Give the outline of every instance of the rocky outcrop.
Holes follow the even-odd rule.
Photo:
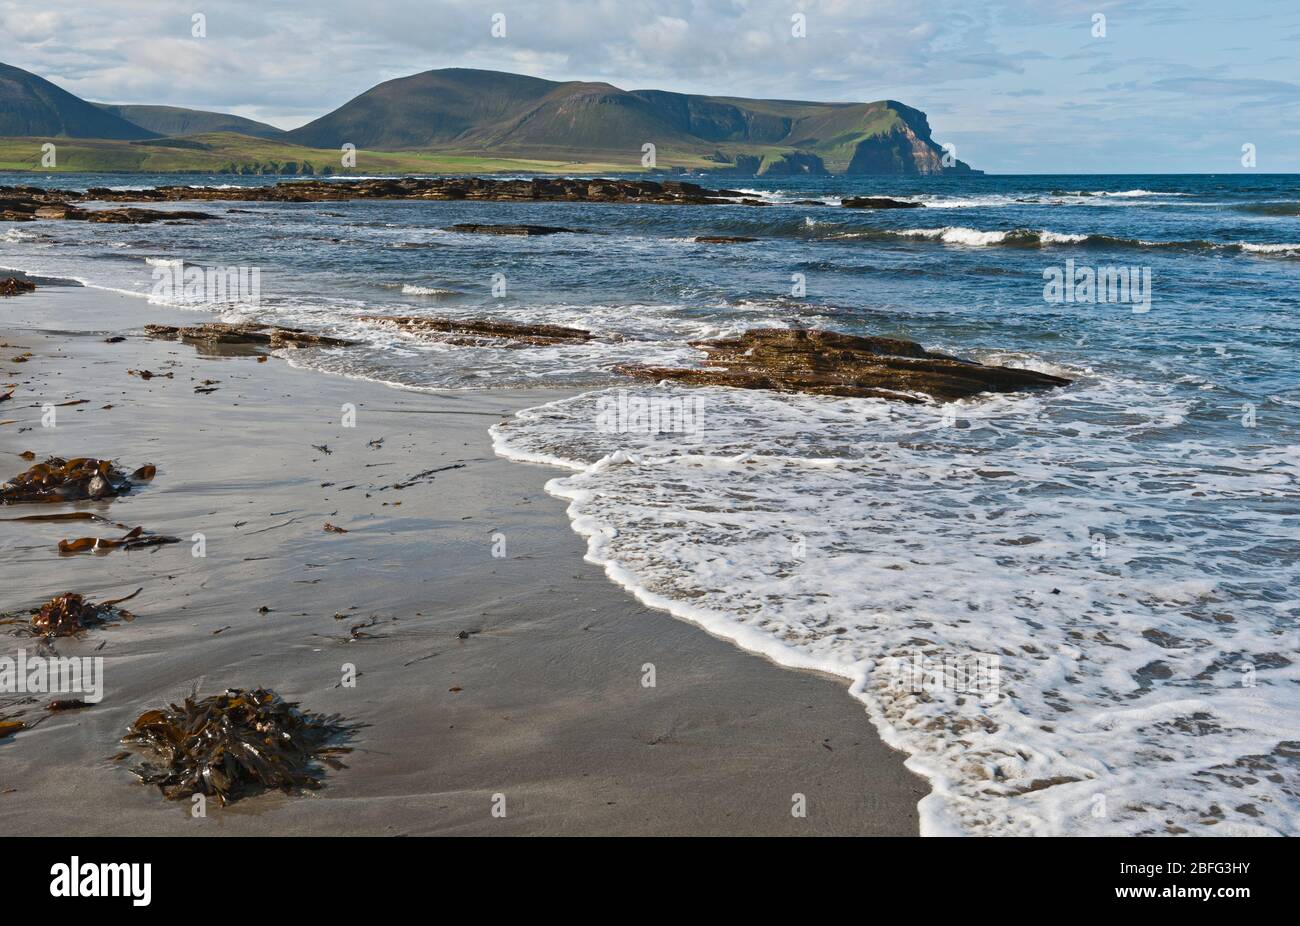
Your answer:
[[[355,342],[343,339],[310,333],[301,329],[251,323],[207,323],[197,326],[181,327],[156,324],[145,325],[145,334],[153,338],[177,340],[195,344],[232,346],[247,345],[276,349],[282,348],[325,347],[345,346]]]
[[[962,399],[988,392],[1010,392],[1066,386],[1069,380],[1025,369],[985,365],[926,350],[914,342],[898,339],[854,336],[828,331],[792,329],[753,329],[736,338],[694,344],[708,355],[699,369],[623,366],[617,371],[650,381],[673,380],[694,385],[710,385],[852,397],[877,397],[916,402],[928,397],[942,402]]]
[[[33,291],[37,288],[35,284],[25,280],[10,276],[11,277],[0,278],[0,297],[14,296]]]
[[[64,220],[122,224],[144,224],[163,221],[201,220],[215,218],[210,214],[196,211],[180,210],[165,211],[132,207],[105,209],[86,209],[75,204],[86,198],[75,191],[59,190],[43,190],[27,187],[0,188],[0,221]],[[131,196],[126,199],[149,199],[154,197]]]
[[[850,175],[896,175],[981,174],[966,163],[956,159],[955,154],[949,154],[932,139],[927,117],[923,112],[894,101],[885,101],[896,119],[888,131],[865,138],[856,144],[845,172]]]
[[[923,207],[924,203],[897,200],[884,197],[851,197],[842,200],[842,206],[847,208],[868,209],[906,209]]]
[[[396,316],[362,315],[358,319],[426,340],[432,340],[459,346],[504,346],[508,347],[543,346],[566,343],[580,343],[595,337],[591,332],[563,326],[544,324],[523,324],[484,319],[455,319],[420,316]]]
[[[416,178],[407,177],[343,181],[304,180],[284,182],[268,186],[230,188],[175,186],[163,186],[148,190],[121,191],[104,188],[90,188],[81,198],[102,201],[187,201],[218,200],[287,202],[342,201],[357,199],[412,199],[447,200],[609,202],[669,204],[701,204],[728,203],[744,195],[736,190],[711,190],[686,181],[666,181],[536,177],[528,179],[497,179],[468,177]],[[75,200],[77,194],[67,194],[64,199]]]

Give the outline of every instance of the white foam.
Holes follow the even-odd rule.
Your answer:
[[[1298,490],[1300,447],[1254,452],[1204,444],[1181,435],[1190,407],[1168,384],[1111,380],[1074,371],[1080,382],[1054,394],[921,406],[710,388],[689,392],[706,400],[702,431],[689,435],[605,434],[597,425],[601,391],[531,409],[492,429],[496,451],[511,458],[566,466],[574,474],[549,481],[547,491],[567,499],[574,528],[588,539],[588,557],[640,599],[785,664],[843,676],[888,741],[910,754],[909,766],[930,779],[934,792],[921,802],[923,832],[1068,834],[1198,832],[1295,832],[1300,818],[1295,764],[1276,748],[1300,730],[1300,704],[1292,695],[1300,670],[1286,659],[1300,643],[1291,615],[1300,604],[1300,562],[1254,553],[1293,545],[1296,525],[1282,504]],[[920,653],[936,658],[988,653],[1001,659],[1000,698],[986,701],[946,689],[921,693],[900,686],[889,660]],[[662,383],[636,392],[671,397],[683,388]]]
[[[1278,253],[1295,253],[1300,254],[1300,243],[1281,243],[1273,244],[1242,242],[1238,244],[1244,252],[1271,254]]]
[[[439,296],[457,295],[457,291],[451,289],[423,286],[412,284],[402,284],[401,291],[404,295]]]
[[[986,246],[1004,243],[1008,235],[1006,231],[982,231],[977,229],[959,226],[945,226],[940,228],[926,229],[907,229],[899,232],[899,236],[937,240],[945,243],[972,246]]]

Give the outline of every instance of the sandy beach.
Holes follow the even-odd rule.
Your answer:
[[[30,466],[19,454],[112,457],[128,472],[146,463],[158,466],[152,482],[117,500],[76,504],[116,522],[183,540],[151,550],[60,556],[60,539],[117,533],[101,523],[0,523],[0,611],[28,608],[67,590],[101,601],[142,590],[129,606],[137,619],[57,642],[59,654],[104,656],[106,697],[90,709],[47,715],[42,697],[25,705],[6,695],[1,710],[35,726],[0,741],[0,832],[7,834],[916,834],[918,801],[928,789],[879,738],[840,680],[778,667],[638,603],[583,559],[584,545],[543,485],[558,472],[494,457],[486,429],[512,412],[562,396],[554,390],[418,393],[296,368],[281,357],[216,356],[141,335],[144,323],[197,324],[208,317],[77,285],[42,285],[36,293],[0,301],[0,382],[15,393],[0,411],[0,476],[7,479]],[[301,795],[264,794],[192,819],[188,802],[169,802],[130,775],[117,740],[138,713],[198,690],[207,695],[231,686],[267,686],[306,708],[360,723],[346,769],[328,772],[323,790]],[[41,427],[44,404],[56,405],[56,426]],[[31,515],[35,506],[6,506],[0,517]],[[796,793],[806,796],[806,818],[790,813]],[[356,687],[342,685],[345,663],[356,668]],[[504,795],[505,816],[492,816],[493,795]],[[343,427],[345,406],[356,407],[356,427]],[[206,556],[193,556],[195,534],[203,534]],[[646,664],[654,665],[655,687],[642,685]],[[34,641],[5,636],[10,652]]]

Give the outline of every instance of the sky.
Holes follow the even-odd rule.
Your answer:
[[[383,80],[441,67],[478,67],[562,80],[606,81],[621,88],[845,102],[895,99],[927,112],[936,142],[955,144],[957,156],[978,168],[997,173],[1300,172],[1300,0],[1091,0],[546,0],[188,0],[0,1],[0,61],[37,73],[79,96],[102,102],[163,104],[231,112],[290,129],[322,115]],[[1243,145],[1254,145],[1255,168],[1242,166]],[[206,36],[194,36],[194,15],[203,14]],[[495,14],[504,16],[504,35],[492,35]]]

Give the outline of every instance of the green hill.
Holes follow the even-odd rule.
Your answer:
[[[18,68],[0,63],[0,136],[43,136],[49,138],[141,139],[155,137],[155,134],[112,113],[106,112],[40,77]]]
[[[285,132],[277,127],[235,115],[169,106],[93,103],[95,107],[119,117],[156,135],[180,137],[211,133],[235,133],[247,136],[270,139],[283,137]]]
[[[279,141],[226,133],[177,138],[162,138],[133,141],[74,139],[57,141],[57,171],[73,172],[177,173],[182,172],[300,176],[388,174],[573,174],[616,173],[630,169],[628,163],[574,161],[474,156],[415,151],[401,152],[358,151],[356,168],[342,168],[338,149],[315,149]],[[0,170],[37,171],[48,169],[41,166],[41,147],[49,136],[0,139]]]
[[[626,91],[607,83],[557,82],[521,75],[470,69],[434,70],[381,83],[321,118],[290,132],[238,116],[167,106],[89,103],[26,71],[0,63],[0,169],[38,169],[40,145],[52,139],[83,139],[84,144],[59,143],[57,170],[184,171],[285,174],[448,171],[631,172],[643,170],[643,145],[655,145],[655,168],[755,174],[856,174],[923,175],[971,172],[961,161],[945,163],[923,112],[891,100],[863,103],[832,103],[705,96],[654,90]],[[339,150],[349,143],[359,150],[355,169],[343,170]]]
[[[643,143],[655,144],[659,166],[698,166],[754,172],[879,173],[929,174],[970,171],[961,161],[945,167],[924,113],[891,100],[868,103],[826,103],[701,96],[651,90],[625,91],[605,83],[559,82],[483,70],[443,69],[388,81],[368,90],[332,112],[286,135],[289,141],[331,149],[346,143],[384,150],[421,149],[558,159],[612,159],[639,164]]]

